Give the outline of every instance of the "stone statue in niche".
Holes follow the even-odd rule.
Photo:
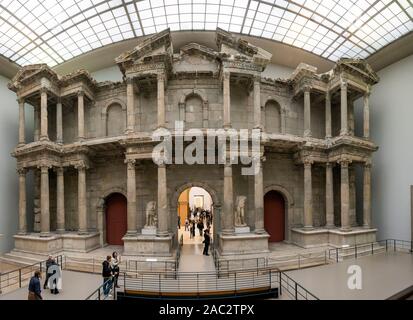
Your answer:
[[[236,199],[235,221],[235,225],[238,227],[244,227],[246,226],[245,219],[245,212],[246,196],[238,196]]]
[[[147,203],[146,210],[146,221],[145,228],[153,228],[157,226],[157,219],[156,206],[156,202],[154,201],[150,201]]]

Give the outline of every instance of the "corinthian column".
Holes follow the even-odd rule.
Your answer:
[[[24,99],[20,99],[18,100],[19,106],[19,141],[18,145],[20,146],[24,146],[25,144],[25,101]]]
[[[231,117],[230,104],[231,106],[230,99],[230,73],[228,72],[224,72],[223,75],[223,124],[224,128],[230,128],[231,126]]]
[[[130,235],[136,234],[137,230],[137,224],[136,220],[137,216],[136,195],[136,170],[135,166],[136,162],[135,160],[126,160],[127,166],[127,196],[128,200],[127,213],[127,234]]]
[[[135,101],[134,96],[133,79],[129,78],[127,80],[127,128],[126,133],[130,133],[134,132],[135,122]]]
[[[56,142],[60,144],[64,143],[63,142],[63,128],[62,109],[62,103],[60,98],[59,97],[56,107]]]
[[[84,108],[84,91],[79,91],[78,94],[78,141],[80,141],[84,140],[85,136],[85,127]]]
[[[47,89],[42,87],[41,92],[41,98],[40,123],[40,132],[41,132],[40,136],[40,140],[47,140],[49,139],[48,134],[48,118]]]
[[[259,159],[255,165],[259,168],[258,169],[254,177],[254,186],[255,184],[254,192],[255,214],[255,233],[261,234],[265,232],[264,225],[264,201],[263,178],[263,174],[262,163]]]
[[[348,114],[347,95],[347,82],[342,80],[341,85],[341,126],[340,135],[347,135],[348,133]]]
[[[158,127],[165,127],[166,124],[165,119],[166,115],[164,114],[166,113],[165,108],[165,74],[163,73],[158,73],[157,76],[157,115]]]
[[[50,214],[49,191],[49,166],[42,166],[40,167],[41,171],[41,188],[40,192],[41,192],[40,196],[41,200],[41,235],[47,236],[50,232]]]
[[[350,225],[349,204],[350,199],[349,188],[349,165],[350,161],[348,159],[344,159],[339,161],[341,168],[341,229],[345,231],[350,230]]]
[[[168,216],[169,212],[168,208],[167,187],[166,164],[158,164],[158,193],[157,197],[158,201],[158,225],[157,236],[161,237],[165,237],[169,235],[168,228]]]
[[[329,91],[326,92],[325,111],[325,125],[326,139],[331,138],[332,136],[332,128],[331,109],[331,95]]]
[[[310,86],[305,86],[304,89],[304,137],[311,137],[312,133],[311,132],[311,106],[310,93],[311,89]]]
[[[372,226],[372,221],[371,200],[371,164],[368,160],[364,165],[363,197],[363,226],[367,228],[373,227]]]
[[[27,231],[27,224],[26,203],[26,169],[24,168],[20,168],[22,169],[18,169],[19,179],[19,234],[25,234]]]
[[[65,204],[64,193],[64,167],[60,167],[56,169],[57,177],[57,232],[63,233],[65,230],[65,207],[64,202]]]
[[[234,231],[234,222],[233,197],[233,184],[232,167],[230,163],[226,163],[224,167],[224,200],[222,226],[222,234],[232,234]]]
[[[86,173],[86,166],[84,165],[79,165],[76,167],[78,171],[78,230],[79,234],[82,234],[87,233],[87,208]]]
[[[260,96],[261,92],[260,87],[261,78],[258,76],[254,78],[254,128],[262,129],[261,120],[261,105]]]
[[[369,103],[370,91],[368,90],[364,95],[364,134],[363,134],[365,139],[369,139],[370,137],[370,111],[369,113],[370,108]]]
[[[332,163],[328,162],[330,163],[326,163],[326,227],[329,228],[333,228],[334,226],[334,204],[333,183],[333,167]]]
[[[312,167],[313,161],[305,158],[304,163],[304,228],[310,229],[313,228],[313,207],[312,186]]]

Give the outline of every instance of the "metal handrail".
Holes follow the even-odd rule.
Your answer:
[[[0,294],[6,289],[10,289],[8,288],[13,287],[22,288],[25,284],[25,283],[29,281],[34,271],[39,271],[42,273],[46,273],[46,264],[47,260],[43,260],[45,261],[40,261],[36,263],[29,265],[0,274]],[[57,262],[60,266],[64,270],[66,265],[66,260],[64,255],[57,255],[56,258]],[[5,286],[4,283],[8,283]]]
[[[338,248],[328,249],[328,256],[329,260],[335,260],[337,263],[346,254],[349,256],[353,256],[356,260],[360,254],[362,248],[367,248],[368,250],[372,255],[378,252],[382,252],[382,248],[375,248],[376,243],[377,244],[385,247],[385,251],[387,252],[391,250],[395,252],[400,251],[405,251],[407,250],[411,253],[413,253],[413,241],[402,240],[394,239],[387,239],[383,240],[379,240],[374,242],[370,242],[358,244],[351,246],[344,247]],[[354,251],[354,254],[348,254],[346,253]]]
[[[113,278],[107,280],[94,291],[84,300],[108,300],[105,298],[107,298],[104,294],[103,290],[104,286],[108,284],[110,281],[111,285],[110,291],[112,292],[112,296],[113,300],[116,300],[117,299],[116,294],[116,286],[113,285]]]

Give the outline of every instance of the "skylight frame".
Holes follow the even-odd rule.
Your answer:
[[[355,58],[366,58],[390,43],[413,31],[413,0],[258,0],[108,0],[67,0],[63,1],[48,0],[47,7],[39,0],[0,0],[0,54],[20,65],[36,63],[46,63],[53,67],[77,56],[108,44],[159,32],[169,27],[173,31],[212,31],[219,27],[231,32],[278,41],[311,52],[334,62],[343,56]]]

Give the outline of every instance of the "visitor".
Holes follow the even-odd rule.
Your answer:
[[[203,255],[209,256],[208,252],[210,243],[210,239],[209,230],[207,230],[209,229],[205,230],[204,235],[204,242],[203,240],[204,246]]]
[[[61,272],[60,268],[58,264],[55,259],[52,259],[52,261],[49,267],[47,272],[48,286],[50,288],[51,292],[51,294],[57,294],[59,293],[59,289],[61,289]],[[53,276],[52,275],[56,274],[57,272],[59,276],[59,279],[53,278],[53,280],[49,279]],[[55,268],[52,268],[52,266],[56,266],[57,267]],[[59,271],[56,271],[56,269],[57,268],[59,268]]]
[[[28,300],[43,300],[42,296],[41,295],[41,286],[40,281],[41,275],[40,271],[35,271],[34,275],[30,280],[28,290]]]
[[[202,237],[203,235],[204,224],[202,219],[200,219],[197,226],[199,231],[200,236]]]
[[[118,253],[116,251],[112,253],[111,266],[113,277],[114,285],[116,288],[120,288],[118,285],[118,280],[120,272],[120,268],[119,265],[121,261],[120,262],[120,257]]]
[[[181,219],[179,214],[178,216],[178,219],[177,226],[179,230],[181,226]]]
[[[45,289],[47,289],[48,282],[49,278],[49,275],[48,270],[50,266],[51,266],[53,261],[53,257],[50,255],[49,255],[47,260],[46,261],[46,270],[45,275],[46,273],[46,277],[43,287]]]
[[[110,254],[102,264],[103,268],[102,267],[103,287],[103,291],[105,298],[109,296],[110,296],[109,293],[112,286],[112,276],[111,261],[111,257]]]
[[[186,218],[185,223],[185,231],[189,231],[189,222],[188,218]]]
[[[195,238],[195,234],[196,226],[195,220],[191,225],[191,233],[192,237],[190,238]]]

